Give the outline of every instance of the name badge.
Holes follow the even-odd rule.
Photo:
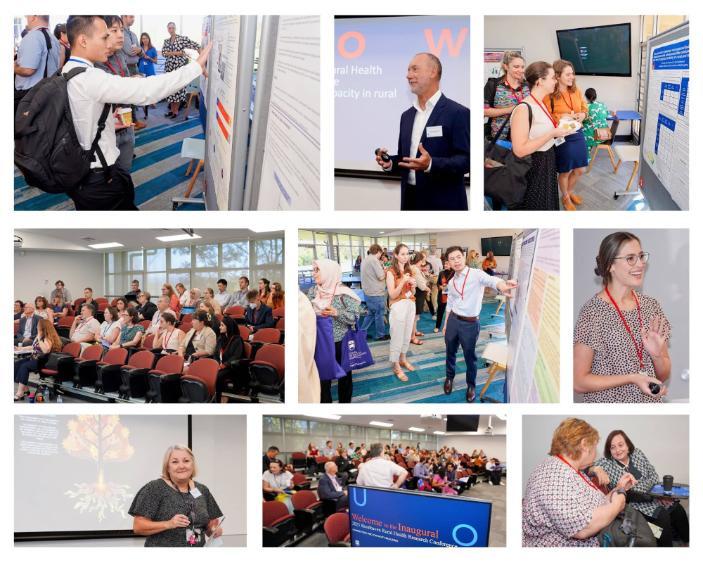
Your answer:
[[[201,493],[196,486],[192,490],[191,488],[190,494],[196,499],[203,495]]]
[[[554,139],[554,142],[555,146],[559,146],[565,142],[566,142],[564,138],[562,137],[558,137]]]
[[[440,137],[444,136],[443,135],[443,130],[441,125],[439,126],[430,126],[426,128],[426,134],[427,138]]]

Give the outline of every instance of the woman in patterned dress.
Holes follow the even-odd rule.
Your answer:
[[[670,376],[671,364],[668,349],[671,327],[657,300],[640,292],[649,255],[642,251],[640,240],[632,233],[614,232],[602,240],[596,262],[595,274],[602,277],[603,290],[591,298],[581,309],[574,331],[574,392],[584,393],[584,402],[618,403],[660,402],[667,391],[663,384]]]
[[[170,21],[167,27],[170,37],[163,41],[162,54],[165,58],[165,72],[170,72],[187,65],[189,60],[183,49],[188,48],[200,51],[200,45],[185,36],[176,35],[176,24]],[[170,111],[164,116],[174,120],[178,115],[180,104],[186,100],[186,93],[184,88],[169,96],[165,99],[170,103]]]
[[[680,503],[667,500],[658,501],[647,495],[653,486],[661,482],[658,473],[642,451],[636,448],[625,432],[621,430],[614,430],[607,437],[604,449],[604,457],[597,460],[592,471],[597,474],[600,484],[607,486],[618,481],[625,473],[629,473],[638,481],[628,496],[628,503],[644,516],[646,520],[662,528],[662,532],[656,544],[661,547],[671,547],[673,543],[672,531],[675,530],[680,539],[687,545],[689,540],[689,524],[686,512]]]
[[[592,151],[598,145],[604,141],[595,138],[597,129],[609,128],[607,118],[609,113],[607,107],[604,103],[597,101],[597,91],[591,87],[585,90],[584,94],[588,102],[588,114],[583,123],[583,133],[586,139],[588,155],[589,161],[593,156]]]
[[[583,471],[594,463],[599,436],[597,430],[584,421],[576,418],[570,418],[562,421],[553,434],[549,457],[535,468],[528,479],[523,504],[523,515],[522,526],[524,547],[599,547],[597,534],[612,522],[625,506],[625,493],[635,484],[631,474],[626,473],[618,482],[616,487],[606,496]]]

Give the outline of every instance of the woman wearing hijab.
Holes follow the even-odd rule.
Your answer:
[[[308,297],[312,303],[315,314],[321,317],[330,317],[332,322],[336,361],[340,364],[342,356],[342,341],[349,328],[357,323],[360,315],[360,298],[349,288],[341,283],[341,268],[339,264],[329,259],[318,259],[313,262],[313,277],[316,285],[309,290]],[[353,386],[351,370],[338,380],[338,397],[340,403],[350,403],[352,398]],[[331,380],[321,381],[321,403],[332,403],[331,386]]]

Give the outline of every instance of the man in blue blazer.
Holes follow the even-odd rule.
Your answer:
[[[16,345],[24,346],[32,344],[37,335],[38,324],[41,319],[41,317],[35,314],[35,306],[29,302],[24,305],[24,313],[19,320],[19,327],[14,339]]]
[[[336,502],[336,510],[338,511],[348,507],[348,499],[347,492],[343,490],[341,481],[336,475],[338,470],[336,463],[332,461],[325,462],[325,472],[319,480],[317,492],[320,500],[331,500]]]
[[[408,68],[407,79],[411,90],[417,97],[412,107],[401,114],[398,154],[390,156],[390,161],[384,163],[381,154],[389,152],[384,147],[376,157],[378,164],[386,171],[401,170],[401,210],[468,210],[464,176],[470,171],[469,136],[469,109],[443,95],[440,89],[442,66],[440,60],[432,53],[419,53],[412,60]]]

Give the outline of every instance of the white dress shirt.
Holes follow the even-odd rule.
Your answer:
[[[231,306],[232,294],[228,293],[226,292],[219,292],[214,295],[215,300],[216,300],[224,311],[227,307]]]
[[[426,102],[424,111],[420,106],[416,98],[412,105],[416,110],[412,131],[409,155],[412,159],[416,157],[422,136],[427,123],[435,106],[442,94],[443,93],[439,90]],[[408,182],[411,186],[416,184],[416,177],[415,170],[409,170]],[[424,171],[429,173],[431,166],[431,161],[429,167]]]
[[[356,483],[362,486],[370,486],[390,488],[393,484],[394,477],[407,471],[397,464],[381,457],[377,457],[363,463],[360,467]]]
[[[481,270],[467,267],[460,272],[455,274],[448,284],[448,290],[447,309],[459,316],[468,317],[479,317],[484,293],[483,288],[487,286],[497,290],[497,284],[501,282],[501,278],[489,275]],[[467,281],[466,279],[467,274],[469,276]]]
[[[77,67],[86,66],[87,70],[70,80],[67,88],[70,106],[78,140],[84,150],[89,150],[97,132],[97,124],[105,103],[144,106],[156,103],[184,87],[201,74],[202,70],[200,64],[194,61],[174,71],[146,78],[136,77],[125,78],[107,73],[97,68],[88,60],[72,55],[63,67],[64,74]],[[100,139],[99,146],[108,164],[113,166],[120,154],[116,142],[114,120],[109,115]],[[96,158],[90,168],[101,168],[101,162]]]

